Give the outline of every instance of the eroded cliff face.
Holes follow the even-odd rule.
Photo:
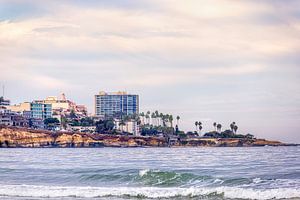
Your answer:
[[[176,143],[175,146],[191,146],[189,147],[197,146],[216,147],[244,147],[263,146],[279,146],[288,145],[282,143],[278,141],[270,141],[263,139],[249,139],[229,138],[194,138],[190,139],[186,139]]]
[[[143,137],[121,136],[112,135],[94,134],[81,133],[59,132],[51,132],[43,130],[35,130],[23,128],[9,127],[0,127],[0,147],[167,147],[169,144],[166,139],[155,137]],[[192,138],[188,139],[182,139],[171,145],[175,147],[195,147],[199,146],[216,147],[226,147],[259,146],[280,146],[286,144],[276,141],[269,141],[262,139],[235,139],[213,138]]]
[[[0,127],[0,147],[106,147],[148,147],[161,147],[166,146],[166,142],[164,138],[146,137],[140,137],[118,136],[113,135],[93,134],[80,133],[60,132],[52,132],[41,130],[35,130],[22,128],[8,127]]]

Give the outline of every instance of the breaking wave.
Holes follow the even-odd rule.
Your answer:
[[[196,198],[208,198],[235,199],[235,198],[242,199],[258,199],[262,200],[273,199],[295,198],[300,197],[300,190],[289,188],[258,190],[233,187],[223,187],[209,188],[191,187],[187,188],[177,187],[164,188],[152,187],[70,187],[48,186],[20,185],[0,185],[0,197],[21,197],[44,198],[54,198],[73,197],[84,198],[117,197],[152,199],[156,198],[167,199],[179,197]]]

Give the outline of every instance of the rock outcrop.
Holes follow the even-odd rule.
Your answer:
[[[144,137],[122,136],[112,135],[96,134],[65,132],[53,132],[42,130],[36,130],[24,128],[8,127],[0,127],[0,147],[148,147],[161,147],[166,146],[166,142],[164,138],[150,137]]]
[[[73,132],[53,132],[42,130],[36,130],[24,128],[8,127],[0,126],[0,147],[168,147],[170,145],[167,139],[160,137],[140,137],[117,135],[93,134]],[[175,147],[189,147],[204,146],[211,147],[236,147],[265,146],[280,146],[287,145],[277,141],[269,141],[262,139],[253,139],[207,138],[191,138],[187,139],[180,139],[171,145]]]

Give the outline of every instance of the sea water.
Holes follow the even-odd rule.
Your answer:
[[[300,199],[300,147],[274,147],[228,148],[224,147],[214,148],[206,148],[32,148],[0,149],[0,199],[15,199],[19,200],[30,199],[45,199],[49,200],[56,199],[191,199]]]

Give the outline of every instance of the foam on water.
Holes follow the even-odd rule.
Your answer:
[[[145,170],[140,170],[139,172],[139,176],[142,177],[147,174],[150,170],[148,169],[143,169]]]
[[[271,189],[261,190],[248,189],[235,187],[223,187],[209,188],[191,187],[187,188],[177,187],[166,188],[150,187],[70,187],[48,186],[20,185],[0,185],[0,196],[9,196],[13,197],[17,196],[22,197],[35,197],[53,198],[62,197],[77,197],[88,198],[112,196],[120,197],[125,196],[129,197],[150,198],[159,198],[188,197],[195,197],[220,196],[225,198],[254,199],[264,200],[271,199],[296,198],[300,198],[300,189],[290,188]]]

